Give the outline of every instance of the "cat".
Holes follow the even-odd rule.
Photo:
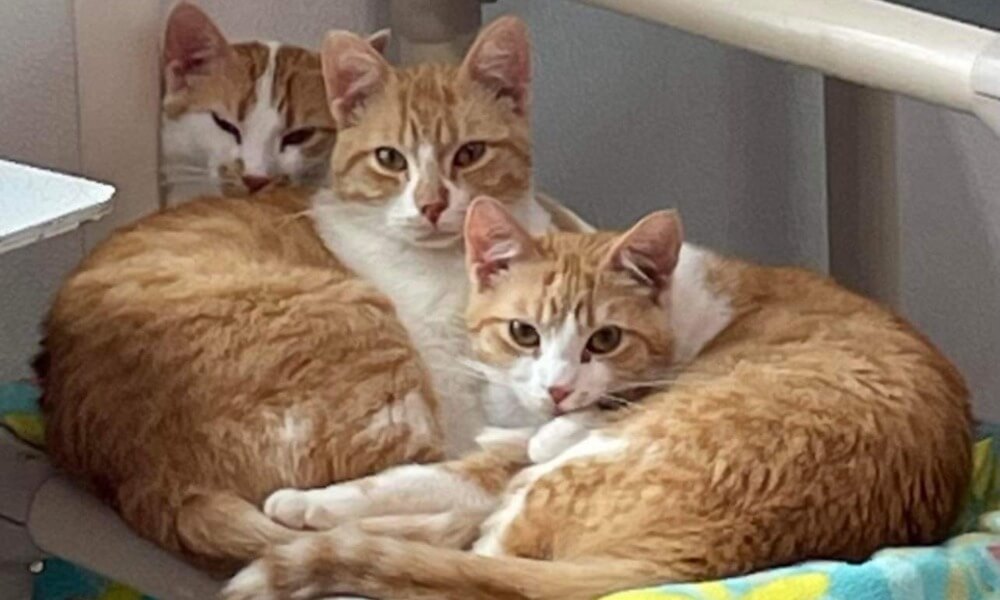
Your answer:
[[[656,584],[720,578],[812,558],[861,560],[882,546],[935,543],[945,536],[965,491],[970,470],[970,415],[965,384],[950,363],[899,317],[813,273],[798,269],[755,266],[684,242],[679,216],[670,210],[652,213],[624,233],[556,234],[533,239],[499,203],[482,198],[467,212],[466,238],[470,292],[466,324],[475,350],[491,380],[506,380],[523,408],[550,420],[538,430],[485,435],[484,452],[441,465],[406,466],[327,489],[279,493],[268,512],[285,523],[331,531],[299,533],[299,540],[277,547],[237,575],[222,594],[227,600],[317,597],[348,593],[383,599],[587,600],[620,590]]]
[[[199,8],[190,2],[180,2],[167,17],[163,48],[163,90],[161,120],[162,183],[165,202],[169,207],[202,195],[248,196],[270,185],[291,184],[322,186],[327,178],[329,158],[337,133],[328,110],[318,54],[295,46],[261,41],[230,44],[216,24]],[[367,38],[372,47],[383,53],[389,44],[389,30],[383,30]]]
[[[331,157],[331,189],[315,192],[292,187],[266,189],[250,200],[205,197],[146,218],[102,242],[64,282],[47,317],[40,369],[49,453],[56,464],[93,487],[139,534],[213,571],[225,571],[255,556],[266,545],[294,535],[265,516],[257,506],[275,489],[316,487],[367,475],[397,464],[435,461],[475,446],[472,439],[486,418],[478,403],[488,385],[475,375],[447,372],[456,357],[469,352],[462,323],[465,283],[461,226],[470,196],[496,194],[536,232],[579,219],[565,208],[551,216],[532,195],[528,108],[530,75],[526,26],[515,18],[503,18],[484,29],[460,66],[425,66],[394,70],[368,40],[346,32],[332,33],[323,47],[322,64],[332,117],[340,134]]]

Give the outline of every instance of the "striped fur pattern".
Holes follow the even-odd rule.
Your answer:
[[[329,159],[336,137],[336,129],[327,106],[318,53],[291,45],[266,41],[231,43],[203,11],[190,2],[181,2],[169,13],[163,47],[163,90],[161,128],[163,192],[169,206],[206,194],[244,197],[273,184],[321,185],[327,180]],[[369,42],[381,51],[389,44],[387,30],[370,36]]]
[[[516,401],[553,419],[537,431],[486,432],[482,452],[455,462],[397,469],[327,489],[325,496],[301,497],[309,510],[323,510],[331,531],[302,533],[295,541],[274,548],[231,581],[223,596],[228,600],[320,597],[352,593],[385,600],[589,600],[615,591],[655,584],[720,578],[808,559],[862,560],[882,546],[931,544],[945,536],[962,499],[970,470],[970,418],[966,386],[952,365],[903,319],[813,273],[796,269],[755,266],[682,243],[677,214],[654,213],[623,234],[556,234],[533,240],[496,202],[474,203],[466,224],[470,279],[469,332],[480,362],[517,388]],[[621,401],[619,410],[599,411],[602,393]],[[622,330],[590,344],[603,326]]]
[[[191,201],[123,228],[97,247],[64,282],[45,323],[43,374],[48,449],[56,464],[95,490],[141,535],[207,568],[226,572],[258,555],[266,546],[295,536],[261,512],[265,498],[281,488],[314,488],[373,474],[395,465],[441,461],[454,436],[452,413],[479,415],[480,379],[428,377],[433,361],[469,351],[461,320],[466,301],[462,239],[448,228],[469,208],[463,198],[491,191],[506,199],[511,210],[521,210],[532,230],[545,231],[552,222],[574,223],[575,217],[563,208],[553,218],[531,194],[526,94],[527,39],[523,23],[509,18],[484,31],[464,66],[393,70],[365,38],[339,32],[323,54],[329,98],[324,103],[342,136],[331,158],[336,184],[321,193],[294,187],[270,187],[249,200],[211,197]],[[354,70],[359,52],[386,77],[359,103]],[[413,142],[423,152],[419,170],[396,171],[379,149],[389,145],[410,154]],[[381,127],[389,114],[417,128],[385,132]],[[433,216],[419,212],[419,203],[444,200],[449,204]],[[421,337],[416,327],[425,322],[441,328]],[[385,219],[392,208],[417,218]],[[483,143],[453,159],[467,142]],[[195,92],[187,88],[178,95],[194,102]],[[342,108],[347,99],[355,103],[348,115]],[[433,343],[440,336],[457,347]]]

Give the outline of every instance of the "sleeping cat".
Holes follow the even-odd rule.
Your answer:
[[[162,165],[161,174],[166,204],[175,205],[199,195],[247,196],[271,184],[289,183],[316,186],[324,184],[329,170],[329,158],[337,132],[328,110],[318,54],[301,48],[273,42],[229,43],[218,28],[204,12],[189,2],[180,2],[168,16],[163,48],[163,88],[161,127]],[[389,43],[388,30],[369,36],[368,41],[381,53]]]
[[[470,197],[486,193],[498,196],[535,233],[561,221],[533,198],[528,114],[529,50],[526,28],[518,19],[497,20],[482,32],[460,66],[391,67],[369,41],[345,32],[331,34],[321,54],[329,104],[339,137],[331,158],[332,188],[315,194],[294,188],[265,190],[251,201],[208,197],[147,218],[110,236],[71,274],[58,293],[45,326],[47,359],[41,361],[48,448],[55,463],[92,486],[142,535],[207,567],[223,569],[255,556],[265,545],[292,536],[256,508],[275,489],[316,487],[367,475],[396,464],[431,461],[469,449],[486,416],[479,402],[489,386],[477,375],[454,371],[456,358],[470,353],[461,320],[466,298],[461,227]],[[560,209],[563,223],[576,220],[570,211]]]
[[[965,490],[970,466],[970,420],[966,389],[958,373],[928,342],[901,319],[817,275],[795,269],[761,267],[726,258],[683,242],[677,213],[654,212],[625,233],[557,234],[534,240],[496,201],[477,199],[467,215],[466,238],[471,293],[466,322],[472,343],[490,379],[507,381],[521,407],[551,420],[537,432],[486,436],[484,452],[443,465],[399,467],[367,479],[310,492],[281,491],[268,500],[268,513],[287,524],[317,528],[347,524],[325,533],[302,533],[297,541],[276,548],[232,580],[224,595],[229,600],[315,597],[349,593],[389,600],[589,600],[614,591],[660,583],[712,579],[812,558],[859,560],[883,546],[935,543],[946,534]]]

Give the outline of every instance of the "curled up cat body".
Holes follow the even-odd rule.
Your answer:
[[[331,156],[330,189],[271,188],[250,199],[210,198],[185,203],[116,232],[83,261],[59,290],[45,326],[44,352],[37,363],[43,385],[48,448],[55,463],[93,488],[141,535],[206,567],[226,571],[295,533],[264,516],[259,507],[276,489],[318,487],[375,473],[393,465],[440,460],[468,449],[487,415],[478,402],[488,385],[480,376],[450,371],[456,357],[470,352],[461,317],[465,305],[462,224],[471,196],[488,193],[499,197],[536,234],[575,217],[563,209],[550,213],[532,195],[527,97],[530,77],[526,28],[520,21],[503,18],[484,30],[460,66],[391,67],[367,39],[344,32],[331,34],[322,52],[322,72],[338,140]]]
[[[949,362],[899,317],[819,276],[799,269],[758,267],[682,242],[680,222],[675,212],[653,213],[625,233],[555,234],[533,239],[497,203],[481,199],[470,209],[465,232],[471,287],[466,326],[483,371],[508,382],[520,407],[550,420],[536,431],[487,432],[481,453],[438,465],[397,467],[379,475],[318,490],[276,493],[266,504],[267,513],[290,526],[332,530],[300,533],[296,541],[276,547],[230,581],[226,599],[304,598],[352,593],[385,600],[478,599],[590,600],[615,591],[662,583],[713,579],[810,559],[860,560],[883,546],[935,543],[945,536],[965,491],[970,465],[970,418],[964,382]]]

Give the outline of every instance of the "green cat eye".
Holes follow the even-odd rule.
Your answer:
[[[406,170],[407,166],[406,158],[397,149],[390,147],[380,147],[375,150],[375,157],[379,164],[388,170],[398,172]]]
[[[621,329],[615,326],[608,326],[600,328],[589,339],[586,346],[587,350],[593,354],[606,354],[611,352],[618,348],[621,343],[622,337],[622,333]]]
[[[513,341],[520,346],[526,348],[535,348],[539,346],[540,342],[540,337],[537,329],[533,326],[524,322],[516,320],[512,320],[509,324],[509,334]]]
[[[465,168],[479,161],[485,153],[486,146],[484,142],[476,142],[465,143],[455,154],[453,160],[453,164],[459,168]]]

